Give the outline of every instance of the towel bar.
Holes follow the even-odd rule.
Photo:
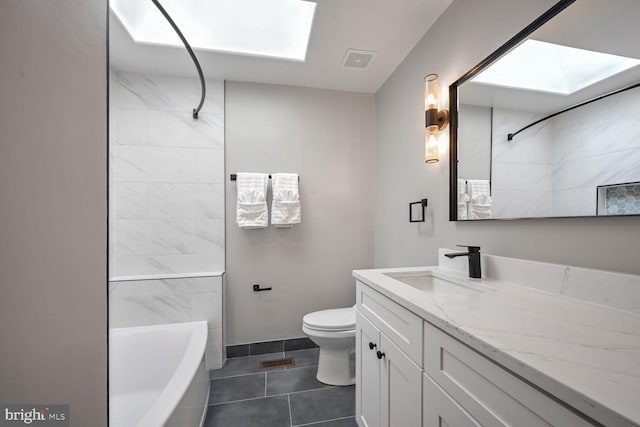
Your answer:
[[[236,181],[237,179],[237,174],[230,174],[230,180],[232,181]],[[267,177],[270,179],[273,177],[270,175]],[[298,177],[298,182],[300,179],[300,177]]]

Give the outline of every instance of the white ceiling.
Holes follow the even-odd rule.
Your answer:
[[[453,0],[317,0],[317,7],[305,63],[195,50],[207,78],[282,84],[358,92],[375,93]],[[115,15],[110,13],[110,64],[115,69],[139,72],[187,76],[196,76],[195,67],[184,48],[162,47],[136,44]],[[348,48],[379,52],[369,68],[365,71],[344,69],[340,66]],[[189,28],[181,28],[188,40]]]

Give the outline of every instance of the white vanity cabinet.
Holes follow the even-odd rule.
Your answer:
[[[418,347],[417,353],[421,353],[421,341],[422,319],[374,291],[359,284],[358,309],[356,315],[356,339],[357,345],[356,374],[357,378],[356,393],[356,414],[357,422],[360,427],[420,427],[422,419],[422,389],[421,378],[422,368],[417,364],[422,362],[419,356],[417,361],[411,359],[401,347],[404,347],[415,353],[414,347]],[[408,330],[415,339],[408,338],[405,334]],[[406,324],[412,325],[405,329]]]
[[[425,374],[424,395],[424,426],[456,425],[507,426],[566,426],[577,427],[594,425],[570,409],[474,350],[463,344],[426,321],[424,327],[424,368]],[[458,420],[452,424],[447,421],[447,417]]]
[[[559,426],[577,427],[598,425],[583,417],[577,412],[431,324],[399,304],[368,286],[358,281],[357,287],[356,338],[357,342],[356,367],[356,421],[360,427],[435,427],[512,426],[516,427]]]

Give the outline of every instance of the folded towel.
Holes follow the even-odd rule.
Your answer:
[[[468,219],[488,219],[492,218],[492,213],[491,209],[492,203],[492,198],[487,194],[481,194],[471,197],[471,198],[468,204]]]
[[[458,179],[457,182],[457,193],[460,194],[466,194],[467,190],[466,185],[467,187],[467,181],[464,179]]]
[[[245,229],[249,229],[264,228],[268,226],[268,210],[266,200],[268,180],[268,174],[256,173],[237,173],[237,206],[236,221],[238,226]]]
[[[467,193],[472,200],[476,196],[484,195],[490,196],[490,182],[487,180],[467,180]]]
[[[298,184],[298,174],[292,173],[276,173],[272,175],[272,185],[273,197],[271,209],[271,223],[279,228],[284,227],[290,227],[301,222],[301,209]]]
[[[457,190],[457,200],[458,204],[463,204],[468,202],[469,200],[469,196],[467,193],[467,185],[466,180],[462,179],[458,179]]]
[[[468,219],[467,206],[469,199],[467,192],[467,181],[464,179],[458,179],[457,182],[457,220],[464,220]]]
[[[458,203],[457,206],[457,219],[460,220],[464,220],[468,219],[468,207],[467,203]]]

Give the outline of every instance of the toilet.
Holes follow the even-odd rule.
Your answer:
[[[320,382],[331,385],[350,385],[355,383],[355,306],[347,308],[332,309],[313,312],[304,316],[302,330],[320,349],[317,373],[316,377]]]

